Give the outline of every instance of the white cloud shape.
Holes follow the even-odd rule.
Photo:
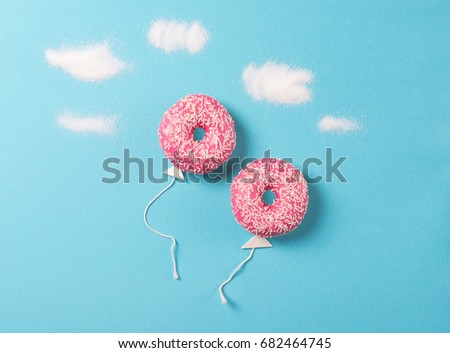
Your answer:
[[[344,133],[359,130],[363,127],[358,123],[345,118],[338,118],[331,116],[325,116],[318,122],[318,127],[321,132],[333,132]]]
[[[308,85],[313,81],[313,74],[308,70],[297,68],[292,68],[285,64],[278,64],[269,60],[259,68],[252,64],[248,65],[243,71],[242,78],[246,92],[254,99],[258,101],[266,101],[279,104],[287,104],[294,105],[309,102],[312,98],[312,94]]]
[[[164,20],[160,19],[152,23],[150,29],[148,30],[147,37],[149,44],[168,53],[169,53],[184,49],[193,54],[200,52],[208,41],[209,35],[208,31],[198,22],[190,23],[171,20]]]
[[[122,61],[113,55],[109,43],[107,42],[75,47],[62,46],[58,49],[47,49],[45,52],[45,59],[51,66],[58,67],[64,70],[77,79],[90,82],[94,82],[104,80],[110,78],[125,69],[128,66]]]
[[[117,131],[117,120],[115,117],[95,116],[79,116],[72,113],[64,113],[57,118],[57,122],[59,126],[70,131],[77,133],[89,133],[103,135],[111,135]]]

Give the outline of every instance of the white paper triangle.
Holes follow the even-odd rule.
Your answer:
[[[182,171],[177,168],[173,166],[171,167],[165,171],[163,172],[166,174],[175,178],[177,178],[181,180],[185,180],[184,176],[183,175]]]
[[[272,247],[272,244],[265,238],[257,236],[255,236],[252,238],[246,243],[241,247],[241,249],[245,249],[262,248],[268,248]]]

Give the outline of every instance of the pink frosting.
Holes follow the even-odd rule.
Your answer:
[[[287,233],[295,229],[301,222],[306,212],[308,203],[308,187],[302,173],[291,164],[276,158],[263,158],[249,163],[235,178],[231,186],[231,198],[232,210],[238,223],[251,233],[263,237],[273,237]],[[266,190],[270,190],[274,193],[276,198],[273,204],[267,205],[263,199],[263,194]]]
[[[158,132],[161,147],[172,164],[179,169],[186,172],[197,174],[204,174],[212,171],[224,163],[230,156],[234,149],[236,142],[236,135],[232,118],[224,106],[212,97],[202,94],[189,95],[175,103],[164,115],[160,124]],[[194,138],[194,132],[195,128],[204,128],[204,138],[197,142]]]

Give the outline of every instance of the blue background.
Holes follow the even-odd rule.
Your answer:
[[[119,1],[112,3],[91,0],[72,2],[5,1],[0,3],[0,157],[0,331],[147,332],[335,331],[339,332],[450,331],[450,85],[449,37],[450,9],[447,1],[290,1],[278,2],[244,1],[216,2]],[[122,157],[124,148],[129,148],[133,156],[163,158],[157,137],[157,127],[164,111],[185,94],[203,92],[218,98],[235,118],[239,143],[234,155],[260,157],[270,148],[274,157],[292,157],[298,168],[307,157],[325,158],[325,147],[332,147],[334,156],[348,156],[341,170],[350,182],[321,182],[310,186],[310,207],[303,224],[293,233],[273,240],[274,248],[256,251],[254,258],[226,289],[231,305],[220,304],[217,287],[247,254],[239,248],[251,236],[235,222],[229,203],[229,184],[188,183],[176,185],[150,209],[150,220],[157,229],[177,236],[180,282],[172,279],[169,252],[170,242],[149,232],[142,221],[143,206],[165,185],[137,182],[136,169],[131,184],[103,184],[102,161],[108,157]],[[309,69],[315,74],[312,103],[292,107],[254,102],[242,89],[241,70],[251,62],[259,65],[269,60]],[[44,49],[95,42],[110,39],[115,54],[134,67],[120,76],[95,84],[75,80],[65,72],[45,64]],[[202,22],[211,34],[210,42],[200,54],[179,53],[168,55],[148,45],[145,34],[152,20],[160,18]],[[56,116],[67,110],[85,114],[120,115],[118,134],[109,137],[77,135],[57,127]],[[317,121],[326,114],[351,117],[365,125],[364,131],[344,135],[322,134],[316,128]],[[324,174],[323,166],[314,168],[311,174]],[[155,175],[161,175],[162,167],[157,163]]]

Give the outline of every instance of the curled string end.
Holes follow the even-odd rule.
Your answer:
[[[144,211],[143,219],[145,224],[151,231],[160,236],[172,240],[171,253],[172,260],[174,269],[173,275],[174,279],[179,279],[179,276],[176,267],[176,260],[175,256],[174,249],[176,245],[176,241],[174,237],[173,236],[162,233],[150,226],[147,219],[147,214],[150,207],[158,198],[172,186],[175,182],[175,177],[174,177],[169,185],[167,186],[154,197],[147,205]]]
[[[219,288],[220,297],[223,305],[227,303],[227,301],[223,293],[223,287],[229,283],[233,278],[234,276],[245,264],[247,262],[251,259],[255,250],[255,248],[252,248],[252,249],[249,256],[239,264],[231,274],[228,279],[221,284]]]
[[[180,279],[179,278],[179,276],[177,270],[174,270],[173,274],[173,278],[176,280]]]
[[[227,304],[227,301],[225,297],[221,291],[220,296],[222,304]]]

